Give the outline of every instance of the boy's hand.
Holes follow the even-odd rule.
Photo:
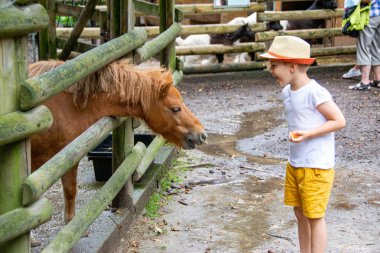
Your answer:
[[[306,131],[293,131],[289,133],[289,141],[296,143],[297,143],[301,142],[307,138],[307,136],[308,132]]]

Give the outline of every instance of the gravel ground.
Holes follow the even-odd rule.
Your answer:
[[[256,72],[242,72],[213,75],[195,75],[185,76],[179,88],[189,107],[204,124],[209,135],[208,144],[198,149],[184,152],[178,159],[188,164],[191,169],[183,175],[184,183],[191,186],[190,190],[184,190],[174,195],[171,201],[161,209],[162,217],[152,220],[141,215],[131,228],[127,236],[122,242],[118,252],[269,252],[298,252],[298,246],[296,224],[292,209],[282,204],[284,166],[287,156],[287,133],[282,104],[279,98],[280,90],[270,76]],[[380,244],[378,240],[380,233],[380,181],[378,148],[380,143],[380,89],[364,92],[348,90],[348,85],[354,84],[358,80],[343,80],[339,77],[349,68],[330,68],[311,69],[309,74],[329,90],[346,117],[347,127],[336,134],[336,178],[326,218],[329,236],[328,252],[380,252]]]

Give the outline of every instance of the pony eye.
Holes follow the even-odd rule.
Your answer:
[[[181,111],[181,108],[179,107],[172,107],[174,108],[170,108],[172,112],[176,113]]]

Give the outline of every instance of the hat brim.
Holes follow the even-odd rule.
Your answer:
[[[265,58],[269,59],[282,61],[291,63],[302,64],[310,65],[311,64],[315,61],[315,58],[293,58],[277,56],[267,52],[267,53],[262,54],[259,56]]]

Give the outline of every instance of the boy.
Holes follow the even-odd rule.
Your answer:
[[[330,93],[316,82],[308,77],[307,70],[315,59],[310,57],[310,45],[302,39],[292,36],[276,36],[267,53],[260,55],[270,60],[270,71],[283,89],[282,94],[286,112],[289,131],[290,153],[286,168],[285,189],[285,205],[293,206],[297,220],[300,251],[310,253],[325,252],[327,244],[327,232],[324,217],[334,177],[334,163],[335,155],[334,132],[341,129],[346,125],[345,120],[340,110],[332,100]]]

